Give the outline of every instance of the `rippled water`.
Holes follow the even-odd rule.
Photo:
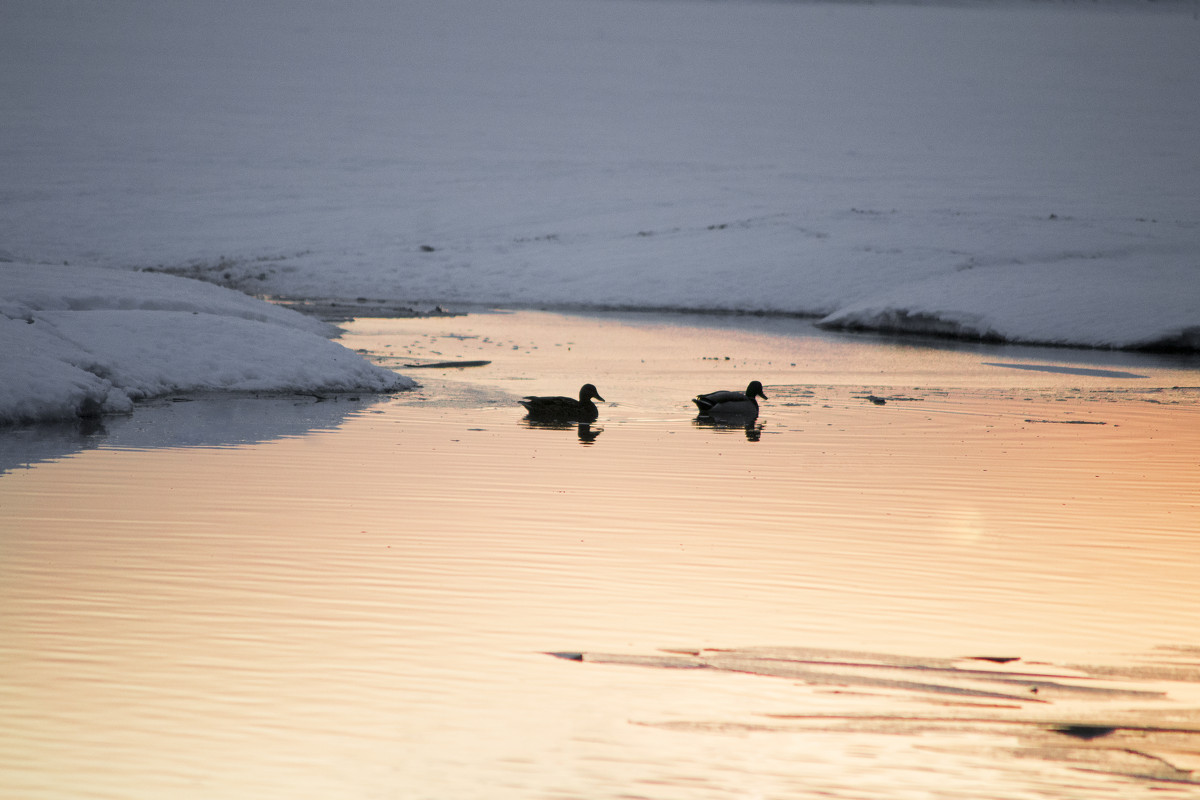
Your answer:
[[[528,312],[420,320],[356,320],[344,340],[388,364],[490,360],[484,367],[410,370],[424,388],[394,397],[160,401],[95,431],[63,429],[0,435],[0,795],[27,798],[326,798],[1187,797],[1200,795],[1200,672],[1200,389],[1200,368],[1188,360],[1052,350],[918,346],[818,334],[796,321],[551,315]],[[594,426],[531,427],[514,399],[528,393],[573,393],[590,380],[607,399]],[[769,398],[756,425],[723,428],[698,423],[687,399],[696,392],[741,386],[762,379]],[[952,682],[978,665],[1019,675],[989,677],[985,695]],[[1053,727],[1087,722],[1107,732],[1092,740]],[[837,661],[833,678],[796,665]],[[969,656],[1017,658],[1002,667]]]

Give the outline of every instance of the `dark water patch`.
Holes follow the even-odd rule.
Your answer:
[[[140,402],[135,416],[114,416],[76,422],[34,425],[0,431],[0,473],[41,462],[72,456],[92,448],[143,450],[189,447],[202,448],[222,448],[252,445],[284,438],[304,437],[317,431],[336,429],[351,417],[389,401],[389,397],[365,393],[343,393],[319,395],[285,393],[211,392],[173,396]]]
[[[467,312],[448,309],[440,305],[423,309],[405,301],[392,299],[359,297],[351,299],[337,298],[315,298],[265,297],[268,301],[329,322],[344,322],[359,318],[414,318],[459,316]],[[224,281],[212,281],[222,285],[229,285]]]
[[[449,361],[418,363],[410,363],[398,365],[401,369],[437,369],[460,368],[479,367],[486,366],[492,363],[490,360],[474,360],[472,361]]]
[[[1039,364],[987,362],[982,362],[986,366],[991,366],[1003,368],[1043,372],[1105,378],[1126,379],[1146,379],[1147,375],[1121,371],[1090,368],[1069,367]]]
[[[1065,724],[1067,725],[1054,726],[1052,729],[1059,733],[1087,741],[1107,736],[1117,731],[1118,727],[1099,725],[1073,724]]]

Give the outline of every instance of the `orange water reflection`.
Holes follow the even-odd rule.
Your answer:
[[[1038,796],[1039,787],[1112,788],[1104,774],[1084,778],[1057,763],[999,757],[996,740],[940,734],[913,740],[873,732],[701,735],[687,725],[757,720],[764,714],[843,713],[852,699],[757,677],[572,664],[542,655],[548,651],[654,652],[661,648],[800,646],[893,652],[928,658],[996,654],[1050,662],[1130,664],[1164,646],[1195,646],[1200,597],[1194,565],[1200,561],[1200,405],[1177,369],[1127,369],[1136,379],[1011,370],[993,380],[970,351],[844,353],[838,339],[815,344],[761,332],[724,332],[719,341],[742,357],[708,361],[710,330],[533,315],[477,335],[456,325],[486,326],[488,319],[362,322],[346,340],[385,355],[402,345],[416,357],[469,357],[491,348],[494,368],[419,374],[426,388],[352,413],[338,429],[235,448],[95,449],[0,477],[0,657],[3,665],[0,788],[21,797],[312,797],[389,795],[443,797],[690,797],[795,796],[801,790],[851,798],[896,787],[927,796]],[[582,371],[610,400],[589,430],[524,425],[514,395],[564,391]],[[748,369],[767,384],[769,400],[753,432],[695,425],[689,396],[739,382]],[[1200,706],[1195,684],[1173,683],[1167,709]],[[892,382],[876,366],[890,360],[907,380]],[[871,703],[895,710],[902,701],[879,695]]]

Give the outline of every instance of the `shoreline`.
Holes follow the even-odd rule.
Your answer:
[[[1162,369],[1200,375],[1200,361],[1193,353],[1168,350],[1085,347],[1008,342],[907,331],[846,330],[822,325],[814,315],[779,312],[667,307],[596,306],[500,308],[483,304],[443,305],[405,302],[365,297],[349,300],[340,298],[257,297],[236,292],[248,300],[295,311],[302,316],[328,323],[330,339],[345,346],[347,334],[356,324],[370,326],[373,320],[449,320],[478,322],[529,314],[558,319],[558,327],[583,330],[596,321],[697,329],[717,343],[744,333],[785,336],[866,348],[877,347],[983,354],[999,368],[1087,375],[1100,378],[1137,378],[1148,369]],[[306,389],[298,387],[275,390],[202,387],[190,390],[185,387],[138,397],[126,415],[149,403],[181,396],[194,399],[220,392],[232,398],[272,396],[321,398],[374,394],[385,398],[398,390],[374,390],[368,387]],[[374,362],[401,376],[408,369],[420,369],[423,376],[441,369],[484,366],[492,358],[476,353],[451,357],[435,352],[403,361]],[[29,420],[0,428],[14,431],[30,425],[78,424],[93,416],[103,419],[122,414],[96,414],[90,406],[72,416]],[[1200,379],[1164,382],[1161,387],[1200,385]],[[353,348],[370,363],[371,349]],[[714,353],[710,357],[730,359],[730,353]],[[1016,359],[1035,363],[1003,364]]]
[[[1200,368],[1200,334],[1185,330],[1177,336],[1138,346],[1126,347],[1082,344],[1004,337],[996,333],[971,331],[953,322],[934,318],[905,317],[906,322],[873,326],[855,322],[821,323],[826,314],[760,309],[734,309],[669,305],[609,304],[499,304],[475,301],[453,303],[449,301],[407,301],[377,298],[310,298],[264,295],[250,295],[258,299],[315,317],[325,322],[339,324],[361,318],[409,318],[454,317],[473,314],[530,311],[583,316],[613,314],[661,315],[668,317],[694,317],[724,320],[751,319],[804,321],[823,331],[880,337],[898,342],[955,342],[972,345],[1033,347],[1067,351],[1127,353],[1157,355],[1196,356]],[[419,309],[432,305],[427,311]]]

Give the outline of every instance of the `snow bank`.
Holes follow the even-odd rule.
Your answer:
[[[1200,47],[1195,2],[793,3],[620,0],[388,0],[138,3],[8,0],[0,30],[0,175],[0,246],[16,260],[168,269],[263,295],[427,303],[758,310],[820,315],[830,325],[942,332],[1087,346],[1195,345],[1200,319]]]
[[[819,321],[820,328],[935,334],[969,339],[1061,345],[1087,345],[1123,349],[1160,349],[1200,351],[1200,271],[1186,264],[1145,264],[1129,282],[1130,264],[1109,259],[1104,263],[1015,264],[987,269],[966,270],[892,288],[886,292],[845,306]]]
[[[412,380],[364,361],[360,356],[325,337],[337,331],[324,323],[217,286],[170,276],[80,267],[2,263],[0,271],[0,425],[129,412],[135,400],[172,393],[216,390],[282,392],[389,391],[413,387]]]

